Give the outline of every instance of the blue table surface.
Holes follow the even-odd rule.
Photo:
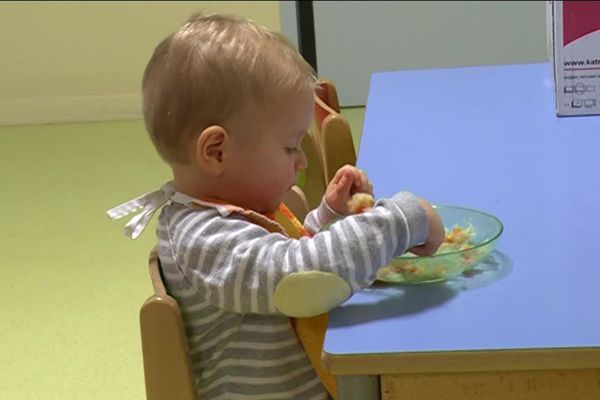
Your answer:
[[[470,278],[462,277],[441,283],[416,286],[386,285],[365,289],[331,312],[324,351],[332,356],[381,353],[593,347],[600,347],[600,313],[598,309],[600,294],[600,194],[598,177],[600,172],[600,116],[556,117],[551,65],[535,64],[473,67],[376,73],[372,78],[357,166],[367,172],[374,184],[376,197],[386,197],[402,190],[408,190],[436,204],[455,205],[479,209],[496,215],[504,223],[504,231],[492,260],[479,267],[480,273]]]

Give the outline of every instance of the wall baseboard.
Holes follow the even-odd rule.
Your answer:
[[[109,95],[27,98],[4,100],[0,100],[0,125],[26,125],[100,121],[134,119],[142,119],[141,94],[123,94],[121,95]]]

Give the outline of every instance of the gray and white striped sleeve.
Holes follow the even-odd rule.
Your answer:
[[[328,206],[324,197],[322,201],[319,206],[319,207],[309,212],[305,217],[304,226],[307,230],[313,234],[319,232],[322,228],[335,221],[343,218],[343,215],[338,214]]]
[[[409,248],[424,243],[428,227],[427,217],[416,197],[406,191],[391,198],[378,201],[373,209],[361,214],[349,216],[332,224],[328,230],[296,240],[277,233],[270,233],[265,229],[242,218],[223,218],[215,212],[210,219],[206,219],[200,224],[188,221],[177,230],[170,232],[173,255],[183,274],[206,301],[220,308],[240,313],[276,314],[274,291],[280,281],[291,273],[307,271],[320,271],[334,273],[346,281],[353,292],[368,286],[375,280],[377,270],[395,256],[402,254]]]

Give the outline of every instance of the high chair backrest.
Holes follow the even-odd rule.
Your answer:
[[[346,164],[356,165],[356,151],[353,142],[350,125],[346,119],[340,112],[339,103],[335,86],[331,81],[320,81],[317,89],[315,93],[315,132],[321,155],[323,162],[326,184],[330,182],[339,168]]]
[[[341,112],[338,99],[337,90],[333,82],[328,80],[319,80],[317,84],[317,88],[315,92],[316,96],[320,99],[326,104],[333,110],[337,113]],[[323,120],[323,117],[318,116],[319,114],[317,110],[317,119]]]
[[[318,207],[325,192],[327,184],[325,180],[325,176],[323,160],[320,151],[316,136],[313,132],[311,132],[305,136],[302,142],[302,148],[308,162],[308,166],[304,172],[305,180],[302,189],[306,197],[307,202],[310,209],[314,209]]]
[[[146,400],[198,400],[198,396],[180,307],[174,298],[168,295],[162,277],[156,246],[151,252],[149,258],[149,268],[150,276],[155,293],[145,301],[140,310],[140,324],[146,392]]]
[[[308,160],[308,166],[305,172],[305,182],[303,188],[310,210],[318,207],[326,190],[327,185],[340,167],[346,164],[356,165],[356,153],[353,142],[350,126],[345,118],[340,113],[340,109],[336,87],[331,81],[323,80],[318,82],[314,97],[315,103],[315,111],[313,123],[310,134],[306,135],[301,145]]]
[[[310,211],[307,199],[302,189],[298,186],[294,185],[285,195],[282,202],[283,202],[299,221],[303,223],[304,220],[309,211]]]

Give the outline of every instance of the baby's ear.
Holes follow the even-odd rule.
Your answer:
[[[210,176],[219,176],[223,171],[223,153],[228,135],[226,130],[222,127],[217,125],[213,125],[203,130],[196,140],[195,153],[195,160],[197,164],[204,172]]]

